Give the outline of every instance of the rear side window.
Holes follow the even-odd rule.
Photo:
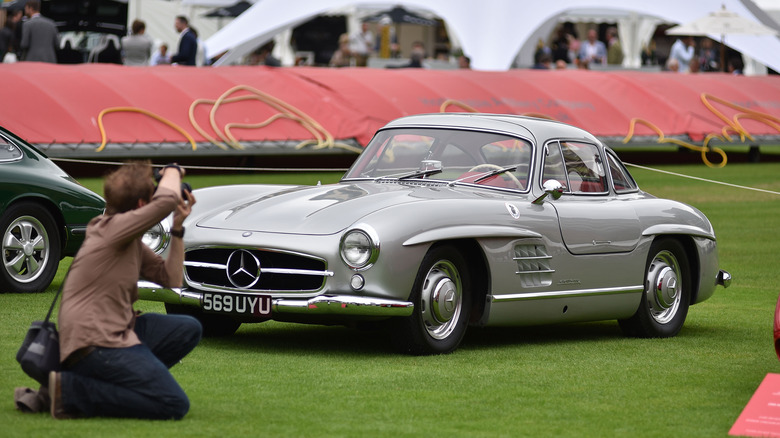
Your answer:
[[[625,167],[612,153],[607,153],[609,168],[615,191],[619,193],[634,191],[638,189],[637,185]]]
[[[0,162],[14,161],[21,159],[22,155],[22,151],[15,145],[11,143],[4,137],[0,136]]]

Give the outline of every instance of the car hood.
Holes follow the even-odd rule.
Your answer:
[[[207,213],[196,221],[198,227],[208,228],[280,233],[322,235],[340,232],[368,214],[396,205],[442,197],[451,198],[456,195],[452,190],[442,186],[432,187],[415,187],[394,183],[341,183],[336,185],[287,187],[278,191],[246,197],[226,208],[221,208]],[[224,197],[230,197],[230,189],[226,187]]]

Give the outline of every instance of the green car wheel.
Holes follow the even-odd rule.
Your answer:
[[[60,240],[55,222],[50,213],[40,205],[30,202],[23,202],[12,206],[5,212],[0,222],[0,228],[3,232],[2,240],[3,268],[0,272],[0,291],[18,293],[41,292],[45,290],[51,282],[56,273],[61,253]]]

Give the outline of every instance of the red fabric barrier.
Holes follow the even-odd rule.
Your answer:
[[[736,115],[744,130],[753,136],[780,136],[780,76],[746,77],[719,73],[691,74],[571,70],[555,71],[521,70],[498,72],[459,70],[387,69],[274,68],[245,66],[200,68],[170,66],[132,67],[105,64],[53,65],[37,63],[0,64],[5,104],[0,106],[0,124],[33,143],[101,143],[97,120],[100,113],[107,108],[126,107],[147,110],[181,127],[199,142],[220,138],[229,124],[259,124],[275,117],[266,127],[234,127],[228,131],[239,141],[305,140],[315,137],[310,130],[288,117],[296,111],[335,139],[355,139],[364,146],[378,127],[395,118],[410,114],[434,112],[446,111],[462,111],[467,108],[483,112],[542,115],[584,128],[601,137],[621,139],[631,132],[632,120],[639,118],[653,125],[665,136],[685,136],[697,143],[712,133],[720,134]],[[132,143],[186,141],[180,133],[161,122],[141,114],[117,112],[103,117],[109,143]],[[294,110],[281,118],[279,108],[246,96],[258,96],[258,92]],[[190,118],[190,107],[200,99],[213,101],[222,97],[228,99],[213,112],[216,129],[209,126],[213,103],[196,104]],[[634,136],[657,137],[657,131],[640,122],[634,125]],[[764,115],[760,122],[744,116],[748,109]],[[228,91],[240,85],[247,89],[226,95]],[[710,108],[702,101],[702,94],[709,96]]]

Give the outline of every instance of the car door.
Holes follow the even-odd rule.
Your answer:
[[[552,204],[557,214],[562,237],[565,245],[569,252],[575,255],[581,255],[629,252],[637,246],[641,236],[640,223],[635,211],[630,204],[622,200],[610,190],[607,173],[611,168],[598,145],[578,141],[556,140],[545,145],[543,181],[555,179],[561,182],[566,188],[564,194]]]

